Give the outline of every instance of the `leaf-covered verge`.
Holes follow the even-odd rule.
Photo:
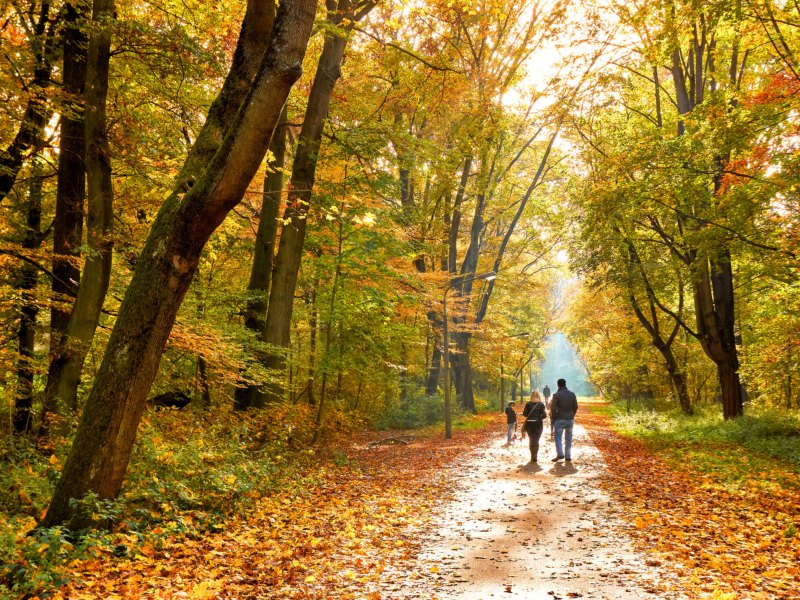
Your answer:
[[[800,590],[800,480],[797,458],[797,421],[752,417],[731,423],[723,423],[721,418],[653,417],[646,413],[610,417],[605,410],[582,415],[582,419],[609,466],[604,483],[615,497],[624,504],[632,536],[646,552],[654,552],[681,577],[682,590],[691,597],[734,598],[796,598]]]
[[[437,504],[450,496],[446,474],[460,458],[498,430],[487,426],[496,416],[470,417],[456,422],[456,439],[445,441],[439,429],[418,430],[410,437],[384,432],[328,439],[323,448],[307,449],[309,416],[299,412],[243,418],[235,414],[207,421],[201,415],[168,411],[148,415],[139,439],[131,477],[118,503],[86,502],[84,507],[109,523],[111,530],[74,539],[59,529],[32,531],[37,513],[45,506],[48,489],[31,491],[22,471],[57,474],[59,458],[49,461],[32,451],[24,466],[6,471],[4,484],[18,477],[17,487],[3,485],[4,507],[15,501],[16,510],[3,513],[0,598],[39,597],[70,598],[203,598],[272,597],[291,598],[362,597],[374,591],[381,574],[415,555],[420,541],[415,534]],[[397,437],[398,443],[373,444],[369,442]],[[27,478],[41,483],[46,477]]]

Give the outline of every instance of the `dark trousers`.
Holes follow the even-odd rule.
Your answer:
[[[529,445],[531,456],[531,462],[537,462],[537,458],[539,446],[539,442],[543,429],[543,424],[542,420],[538,420],[534,421],[525,421],[525,429],[529,439]]]

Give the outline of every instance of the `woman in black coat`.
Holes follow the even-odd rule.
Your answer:
[[[532,463],[537,463],[537,458],[540,438],[543,430],[543,420],[546,415],[546,408],[544,403],[538,390],[534,390],[531,395],[530,399],[526,404],[523,410],[524,426],[529,439],[529,445]]]

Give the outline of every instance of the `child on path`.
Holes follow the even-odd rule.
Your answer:
[[[507,445],[511,445],[515,432],[517,419],[517,415],[514,409],[514,402],[513,400],[508,403],[505,413],[507,417]]]

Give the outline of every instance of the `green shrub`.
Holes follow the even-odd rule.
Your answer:
[[[443,402],[441,397],[437,395],[426,395],[420,391],[414,392],[410,391],[404,402],[386,409],[378,418],[376,423],[377,429],[417,429],[443,421]],[[455,409],[455,399],[453,399],[453,406]]]
[[[633,411],[629,413],[617,411],[614,416],[616,427],[629,434],[658,443],[720,444],[737,444],[766,456],[782,459],[800,467],[800,413],[796,411],[786,411],[778,412],[774,409],[749,407],[747,414],[739,418],[725,421],[722,417],[719,407],[703,407],[691,418],[676,411],[668,412],[658,412],[650,410]]]

